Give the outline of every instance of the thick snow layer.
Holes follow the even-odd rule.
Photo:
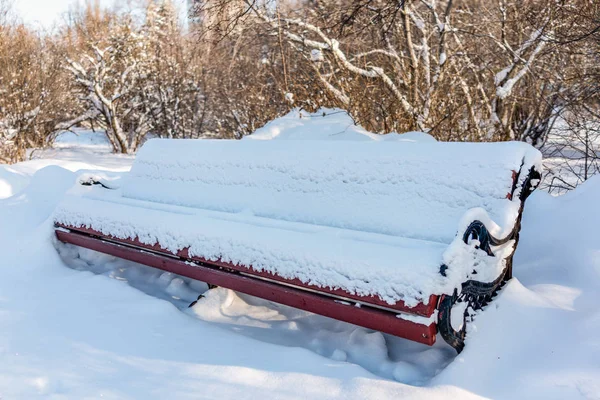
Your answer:
[[[0,249],[4,255],[0,268],[3,278],[0,282],[0,358],[0,393],[3,398],[112,398],[225,398],[246,399],[265,398],[381,399],[418,396],[422,389],[383,380],[350,360],[362,361],[391,378],[421,381],[434,374],[437,362],[445,362],[448,350],[438,350],[422,363],[428,375],[410,363],[387,361],[386,341],[382,335],[305,313],[295,314],[312,326],[307,332],[317,332],[317,326],[330,326],[329,330],[320,329],[320,339],[314,336],[310,341],[315,351],[287,342],[288,347],[250,338],[213,323],[199,321],[200,308],[186,316],[169,303],[131,289],[123,281],[139,282],[151,268],[139,267],[139,275],[118,275],[133,264],[109,258],[95,258],[101,268],[111,271],[111,279],[65,269],[50,240],[52,229],[51,210],[78,175],[54,165],[38,170],[22,193],[0,202],[0,217],[3,234]],[[207,287],[154,271],[155,280],[149,279],[145,288],[157,294],[160,288],[172,298],[192,298]],[[433,398],[464,394],[476,398],[462,389],[441,386],[425,390]],[[273,312],[260,314],[257,307],[250,313],[259,318],[273,316]],[[83,256],[77,256],[80,263],[91,269]],[[211,295],[212,302],[219,302],[218,291]],[[325,356],[331,350],[331,358],[315,354],[319,348]],[[16,225],[27,225],[17,232],[11,228]],[[32,217],[26,224],[20,217],[24,215]],[[379,360],[385,369],[376,369]],[[414,346],[407,346],[416,357]]]
[[[490,219],[488,225],[499,237],[513,228],[520,202],[505,199],[512,186],[512,171],[539,164],[539,153],[523,143],[485,144],[319,142],[315,141],[277,142],[150,140],[140,151],[120,193],[96,188],[82,188],[73,193],[58,207],[54,218],[56,222],[77,227],[85,226],[119,238],[137,238],[147,244],[158,244],[173,252],[189,247],[190,254],[213,260],[221,259],[321,287],[341,288],[358,295],[375,295],[391,304],[401,300],[411,306],[427,300],[431,294],[451,294],[473,271],[475,265],[486,266],[475,271],[479,280],[490,281],[497,277],[502,267],[501,257],[491,258],[458,240],[452,247],[452,255],[443,257],[444,251],[455,236],[461,217],[471,208],[482,207],[479,219]],[[446,277],[440,276],[439,269],[444,259],[450,268]],[[161,206],[167,204],[186,207]]]
[[[392,304],[401,299],[411,306],[428,299],[430,293],[451,293],[457,283],[442,277],[438,272],[446,245],[434,242],[359,232],[299,223],[292,223],[257,217],[187,208],[162,207],[149,203],[124,199],[105,196],[107,189],[83,187],[66,198],[56,209],[54,220],[67,225],[90,227],[105,234],[123,238],[139,238],[143,243],[160,245],[173,252],[189,247],[190,255],[215,260],[220,259],[274,273],[289,279],[298,278],[303,282],[322,287],[342,288],[359,295],[376,295]],[[461,278],[466,275],[464,267]]]
[[[138,153],[122,195],[128,198],[234,213],[244,213],[264,217],[449,243],[454,238],[459,221],[467,210],[481,206],[501,228],[512,229],[519,203],[505,199],[512,187],[512,171],[519,171],[522,163],[525,170],[542,162],[540,153],[527,144],[518,142],[490,144],[458,143],[441,143],[297,141],[292,143],[283,141],[169,140],[149,140]]]
[[[28,181],[27,176],[20,173],[13,168],[9,166],[4,166],[0,165],[0,199],[9,197],[15,194],[21,190],[27,185]]]
[[[95,398],[120,399],[194,399],[205,398],[238,399],[276,398],[295,399],[440,399],[451,398],[538,399],[597,399],[600,392],[600,349],[597,333],[600,329],[600,244],[598,240],[600,180],[594,177],[572,193],[555,198],[537,190],[527,202],[519,244],[514,263],[515,279],[503,288],[498,297],[470,323],[466,349],[458,356],[440,340],[433,348],[225,290],[211,290],[190,310],[186,305],[207,287],[157,270],[72,247],[59,247],[68,265],[89,273],[67,269],[50,240],[52,229],[51,210],[78,176],[54,167],[32,179],[35,172],[51,164],[91,170],[90,158],[102,170],[126,171],[128,158],[71,151],[65,156],[52,151],[52,159],[42,159],[9,167],[18,175],[6,174],[8,184],[18,193],[0,202],[0,371],[0,396],[4,399],[72,399]],[[113,175],[103,171],[86,171],[86,174]]]
[[[320,140],[367,141],[371,140],[380,141],[430,142],[437,141],[431,135],[421,132],[410,132],[399,134],[394,132],[387,134],[374,134],[355,124],[353,120],[345,110],[323,108],[314,113],[310,113],[296,108],[286,115],[270,122],[250,135],[246,136],[243,140]]]
[[[536,191],[527,202],[520,241],[514,262],[514,278],[502,291],[500,295],[476,320],[470,331],[466,348],[456,360],[432,382],[440,384],[469,380],[469,384],[464,387],[483,396],[495,398],[600,399],[600,343],[597,332],[600,328],[600,312],[597,305],[600,300],[600,244],[597,231],[600,224],[600,214],[597,210],[600,197],[600,176],[595,176],[574,191],[559,197],[553,197],[541,191]]]
[[[117,156],[110,154],[111,147],[103,132],[95,132],[87,130],[77,129],[73,131],[65,131],[58,134],[53,148],[32,150],[28,152],[29,161],[20,163],[16,165],[0,165],[0,200],[20,193],[29,183],[32,175],[41,168],[50,165],[58,165],[71,171],[88,169],[99,170],[113,169],[119,171],[125,171],[129,169],[132,160],[130,156]]]

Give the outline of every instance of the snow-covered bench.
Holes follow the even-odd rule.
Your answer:
[[[59,240],[270,300],[428,344],[434,344],[438,330],[446,341],[460,352],[463,346],[466,320],[471,310],[481,308],[505,280],[511,277],[512,256],[516,247],[524,201],[540,180],[541,153],[525,143],[466,144],[460,143],[170,140],[150,140],[143,146],[121,188],[108,188],[101,185],[80,185],[72,189],[55,211],[56,234]]]

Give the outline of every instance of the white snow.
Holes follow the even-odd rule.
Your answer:
[[[442,52],[439,57],[439,65],[442,66],[444,65],[447,59],[447,56],[445,52]]]
[[[512,186],[512,173],[523,165],[525,171],[541,162],[541,155],[529,145],[522,143],[483,144],[419,142],[294,141],[153,140],[147,142],[139,152],[120,192],[96,187],[75,188],[56,209],[55,222],[77,227],[84,226],[118,238],[131,238],[152,245],[157,243],[174,253],[187,248],[192,256],[227,261],[320,287],[342,288],[352,293],[365,296],[374,295],[391,304],[401,300],[411,306],[427,301],[431,294],[451,294],[474,270],[484,282],[495,279],[503,266],[500,258],[492,258],[457,239],[449,249],[450,255],[443,254],[460,230],[476,218],[484,221],[499,238],[512,230],[520,202],[505,199]],[[472,219],[458,226],[464,214],[475,207],[479,210]],[[446,277],[440,276],[439,269],[443,259],[450,268]]]
[[[321,50],[319,49],[312,49],[311,52],[311,61],[316,62],[320,62],[324,60],[324,57]]]
[[[511,69],[511,66],[510,66],[503,69],[496,74],[495,77],[494,81],[496,85],[500,85],[501,82],[504,81],[504,80]]]
[[[283,223],[273,220],[245,215],[214,212],[196,209],[164,207],[159,211],[157,206],[142,202],[130,202],[126,205],[113,203],[118,200],[101,195],[106,189],[83,187],[78,191],[85,194],[68,196],[59,206],[54,216],[55,220],[67,225],[90,227],[107,235],[123,238],[139,238],[143,243],[160,245],[173,253],[188,247],[190,255],[252,267],[256,270],[272,272],[289,279],[297,278],[306,283],[322,287],[342,288],[358,295],[376,295],[391,304],[401,300],[410,305],[427,300],[430,294],[451,293],[457,284],[455,280],[446,279],[438,273],[446,244],[297,223]],[[462,268],[451,275],[457,279],[467,275],[466,269]],[[104,197],[101,202],[92,197]]]
[[[431,135],[421,132],[409,132],[401,134],[392,132],[387,134],[374,134],[355,124],[351,118],[345,110],[323,108],[313,114],[297,108],[286,115],[269,122],[263,127],[258,129],[250,135],[246,136],[243,140],[269,140],[273,139],[282,140],[332,140],[355,141],[367,141],[371,140],[382,141],[431,142],[437,141]]]
[[[600,180],[597,176],[566,195],[556,198],[537,190],[527,202],[519,246],[514,260],[514,279],[502,289],[498,297],[470,323],[466,349],[457,357],[441,340],[432,348],[222,289],[211,290],[190,310],[186,305],[206,289],[205,285],[139,265],[69,246],[60,247],[62,260],[52,242],[52,210],[81,173],[112,178],[124,174],[133,158],[73,149],[38,152],[39,159],[11,166],[0,166],[1,177],[14,196],[0,200],[0,365],[0,397],[8,399],[72,399],[95,398],[122,399],[204,398],[241,399],[271,398],[302,399],[399,399],[491,398],[598,399],[600,392],[600,344],[597,333],[600,329],[600,244],[598,240]]]
[[[449,243],[454,238],[458,224],[467,210],[481,206],[502,229],[511,229],[520,202],[506,199],[512,188],[512,174],[523,166],[524,171],[541,163],[541,154],[530,146],[521,142],[501,143],[454,143],[366,142],[344,141],[340,142],[304,140],[295,142],[273,141],[182,140],[172,141],[155,139],[147,142],[139,152],[123,189],[123,198],[233,213],[243,213],[268,218]]]
[[[294,101],[294,94],[289,92],[285,94],[285,97],[286,101],[293,105]]]
[[[21,190],[27,185],[28,181],[28,177],[19,173],[18,171],[13,168],[9,166],[0,166],[0,198],[6,198],[11,196],[15,194]]]
[[[112,152],[112,147],[107,137],[100,130],[99,132],[80,128],[73,128],[72,130],[59,132],[59,133],[53,143],[53,147],[56,149],[63,149],[92,150],[97,153],[103,153]]]

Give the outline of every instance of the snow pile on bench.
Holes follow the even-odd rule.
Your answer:
[[[356,125],[354,121],[345,110],[334,108],[322,108],[313,113],[297,108],[285,115],[269,122],[250,135],[246,136],[241,140],[296,140],[373,141],[436,142],[434,137],[426,133],[420,132],[390,133],[383,135],[370,132],[360,126]]]
[[[77,187],[57,209],[53,220],[66,225],[87,227],[118,238],[137,238],[145,244],[158,244],[172,252],[188,248],[190,255],[252,267],[321,287],[340,288],[359,295],[375,295],[391,304],[401,300],[410,306],[427,301],[430,294],[451,293],[471,271],[474,264],[480,266],[478,278],[497,277],[500,257],[492,258],[467,246],[449,253],[451,267],[444,278],[438,269],[466,211],[500,225],[493,230],[496,235],[510,231],[517,216],[519,201],[506,199],[512,188],[512,174],[521,168],[525,171],[540,162],[540,153],[523,143],[478,144],[444,143],[280,141],[151,140],[142,148],[121,190],[108,190],[97,187]]]
[[[87,197],[71,196],[66,198],[57,212],[55,220],[68,225],[90,227],[105,234],[120,238],[136,238],[147,244],[157,244],[174,253],[187,247],[190,255],[252,267],[259,271],[267,271],[288,279],[298,278],[305,283],[320,287],[343,288],[353,293],[364,296],[375,295],[392,304],[402,300],[413,305],[427,298],[422,295],[439,289],[447,283],[438,272],[442,254],[447,246],[439,243],[329,228],[296,223],[275,221],[246,215],[229,215],[225,213],[170,207],[155,207],[145,202],[136,201],[119,203]],[[99,188],[82,188],[95,194],[102,194]]]
[[[122,194],[128,198],[233,213],[244,213],[269,218],[450,243],[454,237],[461,217],[471,208],[480,207],[486,210],[492,220],[510,230],[517,215],[519,202],[506,199],[512,188],[512,174],[523,166],[525,171],[541,161],[539,152],[525,143],[438,143],[293,141],[151,140],[139,151]]]

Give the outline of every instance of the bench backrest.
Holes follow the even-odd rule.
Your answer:
[[[456,233],[459,220],[469,208],[483,207],[500,226],[514,223],[519,201],[506,198],[513,188],[513,171],[526,170],[542,161],[540,153],[529,145],[518,142],[486,144],[482,143],[333,142],[321,141],[240,141],[218,140],[167,140],[155,139],[147,142],[139,152],[123,189],[123,196],[130,198],[233,213],[246,213],[257,216],[444,242],[450,242]]]

